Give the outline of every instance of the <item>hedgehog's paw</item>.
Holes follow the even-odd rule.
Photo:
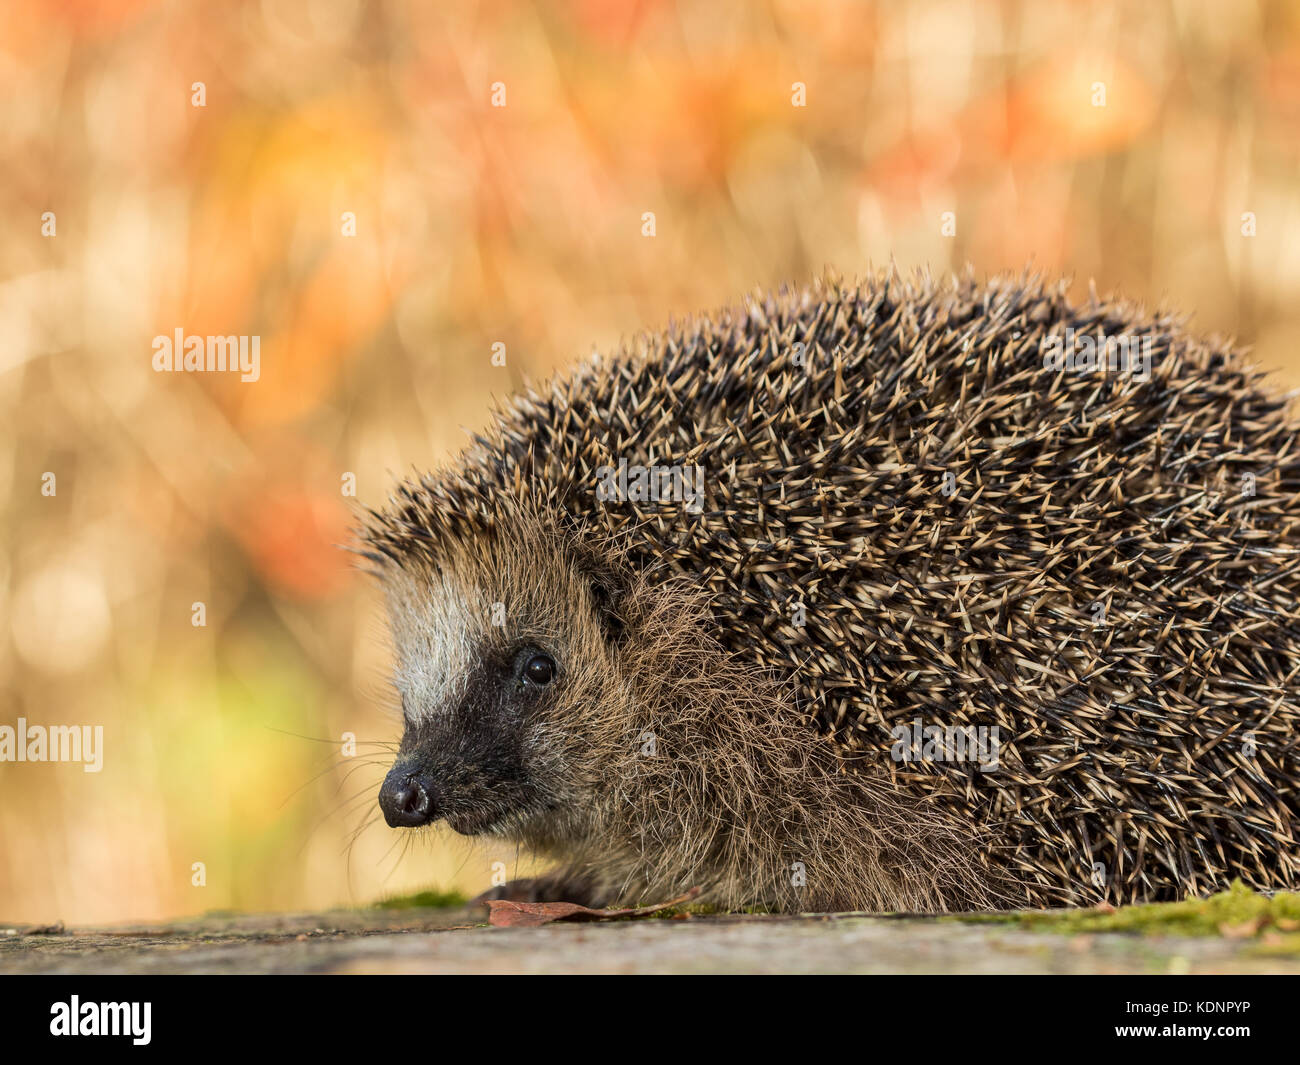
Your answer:
[[[516,902],[569,902],[592,908],[603,906],[606,901],[595,891],[595,885],[583,878],[563,873],[557,873],[540,877],[513,880],[485,891],[471,901],[471,905],[485,905],[490,901],[502,900]]]

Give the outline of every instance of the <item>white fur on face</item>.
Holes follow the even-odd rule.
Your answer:
[[[402,696],[408,720],[415,724],[447,712],[463,699],[475,658],[475,646],[486,628],[487,618],[477,617],[469,605],[482,598],[442,574],[421,578],[402,574],[387,585],[387,598],[396,654],[396,685]]]

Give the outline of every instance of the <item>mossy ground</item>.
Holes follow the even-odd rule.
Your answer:
[[[236,914],[103,928],[21,927],[0,935],[0,973],[359,973],[459,973],[798,972],[1103,974],[1202,973],[1233,974],[1300,973],[1300,894],[1261,896],[1239,886],[1213,898],[1173,904],[1124,908],[948,916],[841,914],[774,915],[718,914],[694,901],[662,915],[677,920],[633,919],[510,930],[488,927],[482,910],[465,908],[455,892],[433,891],[389,898],[371,906],[304,913]]]
[[[1187,936],[1254,940],[1251,951],[1263,955],[1300,957],[1300,893],[1283,892],[1272,895],[1258,894],[1236,880],[1226,891],[1202,899],[1192,898],[1180,902],[1131,905],[1117,908],[1107,906],[1073,910],[1020,911],[940,917],[934,920],[981,924],[999,924],[1029,931],[1075,935],[1118,933],[1151,936]],[[468,898],[456,891],[428,891],[380,900],[371,908],[389,910],[462,908]],[[676,919],[727,915],[725,911],[707,904],[688,904],[671,907],[649,916],[653,919]],[[746,914],[762,914],[761,909],[750,909]]]
[[[948,919],[968,922],[1006,924],[1032,931],[1057,932],[1064,934],[1114,933],[1255,939],[1261,953],[1300,954],[1300,893],[1281,892],[1270,896],[1254,892],[1237,880],[1226,890],[1206,898],[1190,898],[1180,902],[1131,905],[1117,908],[1107,906],[1075,910],[1021,911],[999,914],[964,915]]]
[[[441,909],[461,907],[467,904],[469,898],[456,891],[431,891],[402,896],[394,896],[380,900],[372,904],[372,908],[388,910],[399,910],[424,908],[433,909]]]

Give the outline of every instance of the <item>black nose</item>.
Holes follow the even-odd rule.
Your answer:
[[[387,776],[380,791],[379,804],[389,827],[412,827],[427,824],[432,820],[433,807],[428,790],[417,774],[404,767],[395,767]]]

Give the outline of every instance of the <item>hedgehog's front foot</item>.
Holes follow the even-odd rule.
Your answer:
[[[517,902],[569,902],[596,909],[607,902],[591,881],[579,876],[563,873],[556,873],[534,878],[524,878],[513,880],[485,891],[471,901],[471,905],[485,905],[490,901],[503,900]]]

